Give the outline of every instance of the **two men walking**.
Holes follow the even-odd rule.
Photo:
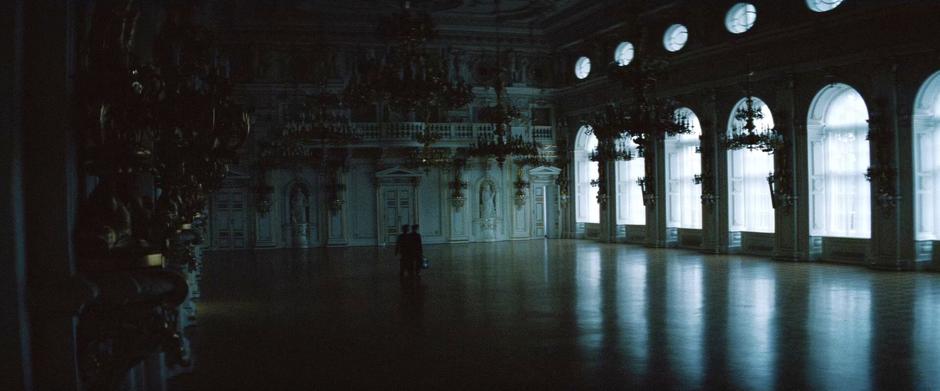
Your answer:
[[[423,246],[421,236],[418,232],[420,226],[416,224],[410,226],[410,233],[408,224],[401,226],[402,233],[397,238],[396,243],[395,254],[400,256],[400,276],[403,277],[409,272],[412,276],[420,276],[420,266],[423,259]]]

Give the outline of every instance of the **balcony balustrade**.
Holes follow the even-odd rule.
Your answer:
[[[362,141],[361,145],[369,145],[380,144],[417,145],[416,137],[424,128],[424,124],[419,122],[399,122],[395,123],[354,123],[350,124],[356,135],[360,137]],[[430,123],[429,130],[440,137],[434,145],[443,147],[450,146],[465,146],[475,141],[481,136],[490,136],[493,132],[493,125],[486,123]],[[544,144],[553,144],[553,128],[549,126],[512,126],[511,135],[516,136],[521,136],[526,139],[533,139]]]

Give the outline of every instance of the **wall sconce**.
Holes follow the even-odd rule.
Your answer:
[[[641,191],[643,195],[643,202],[644,206],[654,206],[656,197],[655,190],[655,186],[652,178],[645,176],[637,179],[637,184],[641,187]]]
[[[514,184],[515,190],[514,202],[517,208],[524,206],[527,200],[527,195],[526,190],[529,184],[529,182],[523,179],[520,174]]]

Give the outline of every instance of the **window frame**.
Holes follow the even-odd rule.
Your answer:
[[[664,144],[665,159],[666,211],[666,228],[701,229],[703,225],[701,194],[703,185],[694,183],[694,177],[702,173],[701,169],[700,138],[702,130],[699,118],[690,108],[683,107],[676,109],[675,113],[687,115],[693,129],[692,133],[666,137]]]
[[[940,70],[927,78],[921,86],[915,98],[914,111],[912,118],[914,162],[913,167],[914,174],[915,204],[915,240],[940,240],[940,158],[934,152],[940,150]]]
[[[725,26],[727,31],[733,34],[742,34],[750,30],[755,26],[757,18],[757,8],[751,3],[742,2],[734,4],[727,12],[725,19]],[[748,15],[753,15],[753,18],[748,18]],[[740,24],[742,16],[744,21],[744,22]]]
[[[633,43],[628,41],[623,41],[614,49],[614,61],[618,66],[623,67],[627,66],[632,63],[635,57],[635,47]],[[621,58],[623,53],[629,47],[629,58],[624,62]]]
[[[643,202],[642,190],[636,180],[645,176],[645,158],[638,156],[638,146],[629,138],[621,141],[621,148],[632,152],[633,159],[626,161],[617,161],[615,165],[617,214],[616,219],[616,225],[646,225],[646,208]]]
[[[590,160],[590,155],[596,147],[598,142],[596,136],[588,131],[592,129],[588,124],[579,128],[576,138],[574,154],[575,196],[575,223],[600,224],[600,206],[597,200],[598,188],[591,185],[591,181],[599,178],[599,164]]]
[[[687,26],[679,23],[671,24],[664,32],[663,39],[663,46],[668,52],[675,53],[680,51],[687,46],[689,38],[689,32]],[[681,30],[685,35],[685,39],[680,43],[674,38],[679,34]]]
[[[775,216],[769,187],[766,180],[766,176],[775,170],[773,154],[757,150],[731,150],[727,151],[728,167],[727,175],[728,183],[728,204],[729,232],[746,232],[775,233]],[[756,123],[760,131],[765,125],[771,128],[775,127],[772,112],[764,101],[757,97],[752,97],[755,106],[761,107],[764,118]],[[730,113],[726,131],[730,137],[735,126],[742,126],[741,122],[735,119],[735,112],[746,105],[746,97],[738,101],[733,107]],[[765,217],[767,225],[759,224],[761,214],[770,216]],[[771,170],[765,173],[753,171],[762,168]]]
[[[579,80],[583,80],[587,79],[590,75],[592,71],[592,63],[589,57],[585,56],[581,56],[575,63],[574,71],[575,77]]]
[[[866,137],[868,129],[867,123],[869,112],[863,97],[856,89],[844,83],[833,83],[821,89],[814,98],[807,118],[807,152],[806,159],[809,196],[809,232],[811,236],[864,239],[871,239],[871,186],[864,175],[870,164],[870,146]],[[839,107],[840,100],[857,98],[864,106],[865,118],[845,123],[845,113],[861,107]],[[837,225],[840,221],[847,224],[843,232]],[[854,167],[845,163],[854,159]],[[837,145],[833,145],[834,138],[840,138]],[[851,149],[845,145],[851,141]],[[846,207],[855,204],[855,208]]]
[[[831,12],[835,9],[844,4],[844,0],[806,0],[806,4],[809,9],[814,12],[819,13]]]

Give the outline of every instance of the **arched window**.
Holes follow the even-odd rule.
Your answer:
[[[689,108],[681,108],[676,111],[677,115],[687,117],[694,131],[689,134],[683,134],[665,138],[666,177],[667,227],[688,228],[701,228],[702,224],[701,197],[701,185],[694,183],[694,177],[701,174],[701,159],[698,150],[700,144],[701,126],[698,118]]]
[[[579,130],[576,138],[575,151],[576,214],[576,222],[583,223],[600,223],[600,207],[597,200],[598,188],[592,185],[590,181],[599,179],[599,164],[590,160],[590,154],[597,148],[598,140],[591,132],[590,126],[582,126]]]
[[[844,0],[806,0],[808,6],[812,11],[817,12],[825,12],[830,11],[835,8],[839,6]]]
[[[747,3],[737,3],[729,9],[725,21],[728,31],[735,34],[740,34],[745,32],[752,28],[756,20],[757,15],[756,8],[753,4]]]
[[[633,154],[633,159],[628,161],[617,161],[616,168],[617,224],[645,225],[646,209],[643,203],[642,192],[637,180],[645,175],[645,163],[643,158],[638,155],[637,145],[629,138],[622,140],[620,150],[628,150]]]
[[[869,165],[869,143],[866,139],[868,114],[867,107],[861,95],[853,88],[844,84],[833,84],[824,88],[816,95],[810,109],[807,125],[808,141],[810,235],[818,236],[869,238],[871,229],[870,202],[870,186],[864,177]]]
[[[729,212],[729,223],[731,231],[761,232],[770,233],[774,232],[774,213],[769,186],[766,177],[774,171],[774,162],[773,155],[759,150],[740,149],[728,152]],[[760,107],[764,118],[754,121],[758,131],[773,128],[774,124],[772,113],[761,99],[753,98],[754,107]],[[744,128],[744,121],[735,119],[735,111],[746,106],[746,98],[739,101],[731,111],[728,126],[729,135]]]
[[[940,159],[937,155],[940,150],[940,71],[930,77],[921,88],[916,98],[913,120],[914,138],[914,152],[916,231],[916,240],[940,240],[940,190],[937,185],[940,180]]]

